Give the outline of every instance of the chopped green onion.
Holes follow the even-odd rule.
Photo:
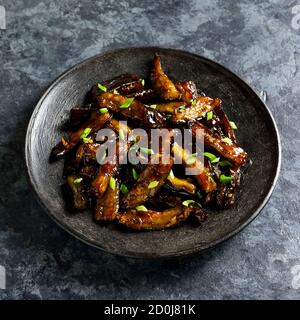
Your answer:
[[[227,160],[223,160],[218,163],[218,164],[223,167],[228,166],[232,166],[232,163]]]
[[[155,152],[151,149],[142,147],[140,149],[142,153],[146,154],[147,155],[155,154],[153,153]]]
[[[207,111],[206,117],[207,121],[211,120],[213,117],[213,111],[209,111],[208,113]]]
[[[145,80],[143,79],[141,79],[141,83],[143,87],[145,84]]]
[[[186,200],[182,202],[183,205],[187,207],[191,204],[196,202],[193,200]]]
[[[175,178],[172,168],[169,173],[168,179],[170,180],[171,178],[171,180],[174,179],[175,179]]]
[[[84,138],[82,139],[84,143],[93,143],[93,140],[90,138]]]
[[[125,135],[123,130],[121,128],[119,131],[119,136],[121,140],[125,140]]]
[[[197,102],[197,99],[192,99],[191,103],[193,107],[194,106],[195,106]]]
[[[232,177],[230,176],[228,176],[221,174],[219,179],[222,184],[225,183],[230,183],[232,181]]]
[[[84,179],[80,177],[78,178],[76,178],[73,182],[76,184],[78,184]]]
[[[106,92],[107,90],[107,88],[103,85],[99,83],[98,82],[98,87],[101,91]]]
[[[127,194],[128,193],[128,189],[126,185],[122,183],[120,187],[120,191],[124,194]]]
[[[185,111],[186,110],[186,106],[185,105],[181,105],[183,106],[180,106],[177,108],[179,112]]]
[[[222,141],[228,144],[232,144],[232,140],[230,138],[226,137],[222,139]]]
[[[81,133],[80,138],[81,139],[87,138],[90,133],[91,133],[92,129],[90,128],[85,128],[83,132]]]
[[[217,163],[220,159],[221,158],[217,157],[213,154],[209,152],[204,152],[203,155],[210,159],[211,163]]]
[[[229,123],[232,129],[235,130],[237,129],[237,127],[235,123],[236,122],[230,121],[229,122]]]
[[[127,98],[124,103],[120,105],[120,108],[128,108],[132,103],[134,99],[135,98]]]
[[[135,169],[136,168],[132,168],[132,173],[134,180],[137,180],[139,177],[139,175]]]
[[[200,191],[196,191],[198,192],[196,193],[199,199],[202,199],[203,197],[203,196]]]
[[[165,115],[165,118],[168,120],[172,118],[172,114],[169,114]]]
[[[109,181],[109,185],[112,190],[115,190],[116,185],[116,181],[115,178],[111,177]]]
[[[108,112],[108,109],[106,108],[100,108],[99,111],[101,114],[104,114]]]
[[[138,211],[148,212],[147,211],[149,210],[143,205],[139,205],[141,206],[137,206],[136,209]]]
[[[148,189],[151,189],[155,188],[159,185],[159,181],[151,181],[148,186]]]
[[[157,105],[155,104],[151,104],[153,105],[149,105],[150,108],[155,109],[157,108]]]

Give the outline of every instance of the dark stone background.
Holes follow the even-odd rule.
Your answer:
[[[0,0],[0,5],[6,6],[7,30],[0,30],[0,146],[1,150],[0,171],[0,264],[7,269],[7,290],[0,290],[0,298],[61,298],[123,299],[128,298],[188,299],[257,298],[300,298],[299,168],[299,111],[298,100],[300,96],[300,31],[292,28],[292,7],[300,2],[285,0],[263,1],[259,0],[227,1],[182,0],[178,1],[81,1]],[[177,260],[160,262],[125,259],[100,252],[81,243],[56,226],[46,215],[33,197],[27,182],[23,151],[26,127],[34,106],[45,89],[59,74],[76,63],[95,54],[114,48],[153,45],[185,49],[213,59],[225,65],[246,80],[258,92],[265,90],[268,95],[268,104],[277,122],[281,134],[283,150],[283,164],[278,184],[270,201],[258,218],[241,233],[221,246],[202,255]]]

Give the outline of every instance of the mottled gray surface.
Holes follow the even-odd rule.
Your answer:
[[[7,30],[0,30],[0,128],[1,132],[0,237],[0,265],[4,265],[7,271],[7,290],[0,290],[0,298],[69,298],[117,299],[132,298],[204,299],[241,298],[300,298],[299,168],[299,114],[298,99],[300,95],[300,30],[291,28],[292,10],[297,1],[215,1],[77,1],[0,0],[0,5],[5,5],[7,16]],[[283,163],[279,181],[272,198],[259,217],[241,233],[221,246],[202,255],[171,261],[160,262],[125,259],[100,252],[81,243],[61,230],[45,215],[30,191],[25,173],[26,169],[23,157],[24,139],[27,123],[35,104],[44,90],[60,73],[81,60],[108,49],[138,45],[159,45],[185,49],[211,58],[223,64],[244,78],[259,92],[263,89],[268,92],[268,104],[278,124],[282,139],[283,151]]]

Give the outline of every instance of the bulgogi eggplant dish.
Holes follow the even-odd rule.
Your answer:
[[[237,125],[226,116],[220,99],[208,97],[198,89],[193,81],[172,81],[163,70],[160,57],[156,55],[153,60],[152,68],[149,77],[145,78],[132,74],[125,74],[113,79],[95,84],[86,95],[86,104],[71,108],[68,121],[64,126],[66,134],[52,150],[50,157],[51,162],[64,158],[63,176],[65,180],[62,189],[68,209],[73,212],[91,209],[95,222],[111,222],[136,230],[160,230],[180,225],[187,220],[202,222],[206,219],[205,207],[228,209],[234,205],[235,195],[247,158],[247,153],[238,145],[235,134]],[[187,136],[186,132],[190,134],[192,140],[188,146],[179,143],[176,134]],[[154,147],[153,141],[148,137],[156,130],[161,133],[158,146]],[[196,146],[197,142],[203,146],[201,154]],[[143,137],[137,129],[144,131],[147,135]],[[109,145],[113,151],[109,153]]]

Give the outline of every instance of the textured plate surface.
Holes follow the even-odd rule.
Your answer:
[[[189,254],[209,248],[225,240],[239,231],[255,218],[266,203],[274,188],[279,172],[281,157],[279,135],[273,118],[266,106],[250,87],[238,77],[222,66],[210,60],[184,51],[150,47],[148,48],[128,48],[97,55],[75,66],[57,79],[45,93],[35,108],[28,127],[26,142],[26,160],[31,183],[41,203],[48,213],[59,225],[82,241],[112,253],[136,257],[169,257]],[[137,73],[143,76],[148,75],[151,62],[155,53],[160,53],[162,60],[163,68],[170,77],[179,80],[193,79],[199,89],[212,96],[221,98],[225,110],[229,116],[238,126],[237,135],[238,142],[248,153],[253,163],[243,179],[237,194],[236,206],[232,209],[212,212],[206,222],[198,227],[187,224],[179,228],[155,232],[131,232],[122,230],[114,225],[100,226],[93,222],[91,213],[69,214],[65,209],[64,201],[61,195],[60,185],[63,181],[62,176],[63,160],[53,164],[47,163],[51,148],[59,141],[61,134],[60,127],[68,117],[68,112],[71,107],[82,103],[86,93],[94,83],[109,79],[126,72]]]

